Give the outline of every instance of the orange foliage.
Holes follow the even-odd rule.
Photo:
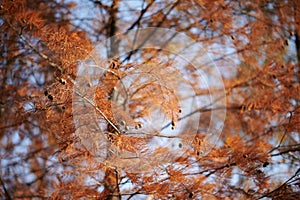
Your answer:
[[[0,172],[0,199],[148,199],[258,199],[266,197],[273,199],[299,199],[300,115],[300,28],[299,24],[300,2],[295,0],[277,1],[230,1],[222,0],[134,1],[115,0],[109,1],[82,1],[30,0],[0,0],[0,55]],[[181,32],[192,41],[189,45],[182,41],[172,41],[177,35],[170,36],[166,42],[163,34],[155,40],[154,47],[144,46],[158,30],[149,36],[140,36],[138,28],[143,27],[169,28],[164,30]],[[103,72],[85,87],[94,91],[90,100],[89,91],[77,91],[81,62],[87,63],[92,56],[95,66]],[[135,31],[131,52],[123,46],[130,43],[126,33]],[[218,69],[223,82],[215,84],[213,65]],[[224,126],[222,116],[218,111],[227,111]],[[201,61],[199,66],[186,62],[191,61]],[[80,103],[84,106],[76,110],[74,105]],[[202,44],[201,49],[197,49],[193,44]],[[207,79],[198,79],[204,74],[208,74]],[[101,66],[100,60],[105,60],[106,66]],[[195,52],[184,52],[191,47]],[[210,55],[203,58],[203,51]],[[139,43],[142,37],[146,43]],[[157,48],[161,44],[165,49]]]

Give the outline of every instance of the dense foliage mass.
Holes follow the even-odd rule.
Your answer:
[[[0,199],[209,199],[299,199],[300,193],[300,2],[296,0],[241,0],[237,1],[221,0],[70,0],[66,1],[52,0],[0,0],[1,53],[0,72]],[[166,45],[166,49],[142,48],[124,53],[123,42],[129,39],[121,33],[138,33],[139,28],[154,27],[184,34],[211,55],[206,63],[202,62],[200,67],[178,60],[179,49],[184,45],[180,40],[170,43],[163,35],[155,38],[157,43]],[[211,78],[213,66],[217,67],[222,78],[221,86],[208,82],[209,87],[204,87],[197,74],[202,68]],[[100,69],[78,79],[82,63],[87,64],[92,60]],[[221,132],[208,132],[210,125],[220,126]],[[134,155],[134,158],[123,159],[120,155]],[[188,85],[193,93],[187,93],[188,89],[178,90]],[[146,44],[151,35],[142,38]],[[204,53],[198,49],[195,58]],[[78,83],[85,83],[84,87],[77,88]],[[98,48],[99,43],[104,44],[104,48]],[[106,141],[103,145],[96,141]],[[88,115],[91,110],[96,114]]]

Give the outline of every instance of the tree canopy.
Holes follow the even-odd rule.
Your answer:
[[[257,0],[251,1],[203,0],[69,0],[0,0],[1,53],[0,72],[0,196],[4,199],[222,199],[298,199],[300,195],[300,21],[300,2],[296,0]]]

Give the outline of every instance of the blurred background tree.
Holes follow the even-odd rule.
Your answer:
[[[256,199],[260,198],[281,199],[298,199],[299,194],[300,152],[300,84],[300,3],[296,0],[279,1],[273,0],[237,1],[179,0],[175,1],[159,0],[87,0],[83,1],[27,0],[2,0],[0,4],[1,47],[0,78],[1,83],[0,96],[0,183],[1,187],[0,194],[2,199],[32,199],[36,198],[71,199],[87,198],[94,199]],[[199,151],[205,142],[199,137],[192,138],[193,144],[191,149],[171,163],[167,162],[160,166],[151,166],[145,171],[138,169],[136,173],[107,165],[101,162],[84,146],[75,131],[73,120],[72,99],[78,63],[86,58],[93,49],[93,45],[105,41],[114,35],[147,27],[161,27],[184,33],[212,51],[213,61],[221,72],[225,87],[226,99],[226,106],[221,108],[204,106],[194,112],[202,113],[197,132],[202,132],[208,125],[211,113],[215,109],[222,109],[227,111],[225,123],[217,145],[201,156]],[[97,88],[94,106],[103,113],[99,117],[107,116],[105,128],[109,134],[104,135],[118,148],[137,149],[147,141],[139,141],[140,138],[128,138],[121,134],[110,134],[121,128],[112,114],[111,98],[116,82],[137,69],[140,63],[147,62],[154,70],[172,65],[167,61],[156,61],[164,56],[170,56],[165,52],[154,50],[131,52],[122,60],[118,59],[112,60],[102,82]],[[148,84],[152,86],[130,105],[132,110],[131,117],[136,118],[147,115],[149,106],[154,102],[161,102],[163,97],[154,92],[156,85]],[[163,109],[172,124],[182,119],[178,116],[181,110],[171,97]],[[107,58],[115,57],[122,51],[118,40],[110,41],[104,52]],[[196,80],[191,80],[196,97],[209,95]],[[156,149],[155,155],[169,154],[168,149]],[[193,72],[187,64],[184,69],[193,77]],[[142,111],[138,112],[137,105],[144,107]],[[159,88],[163,93],[168,91]]]

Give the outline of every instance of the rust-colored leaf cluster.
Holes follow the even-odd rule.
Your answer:
[[[0,190],[0,199],[223,199],[299,199],[300,117],[300,3],[296,0],[277,1],[273,0],[237,1],[218,0],[136,1],[115,0],[109,1],[3,0],[0,4]],[[155,39],[164,49],[142,45],[153,42],[151,37],[160,28],[179,32],[192,39],[190,44],[175,40],[177,35],[172,36],[169,41],[163,41],[164,37]],[[77,78],[82,75],[82,63],[93,64],[101,73],[86,74],[82,81]],[[131,31],[135,33],[132,46],[139,45],[130,51],[121,45],[128,44],[126,33]],[[139,28],[156,27],[152,35],[139,37]],[[214,83],[213,65],[218,69],[223,83]],[[187,62],[183,55],[201,63],[197,66]],[[199,72],[207,74],[207,80],[199,78]],[[181,88],[186,84],[193,93]],[[196,51],[184,54],[189,47]],[[84,89],[79,89],[78,83],[84,84]],[[203,52],[210,54],[202,60]],[[193,48],[197,44],[201,44],[201,49]],[[176,51],[183,46],[182,52]]]

